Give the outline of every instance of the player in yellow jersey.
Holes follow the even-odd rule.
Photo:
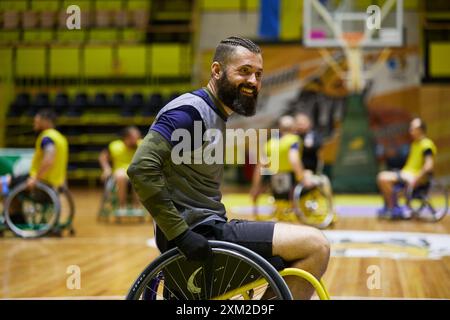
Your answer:
[[[37,113],[34,119],[34,130],[39,133],[35,145],[35,151],[33,157],[29,174],[21,176],[13,177],[9,175],[2,177],[1,180],[4,185],[3,189],[5,189],[5,185],[11,188],[20,183],[26,181],[29,188],[33,188],[37,181],[41,181],[55,188],[63,186],[66,181],[68,158],[68,144],[67,140],[55,127],[56,116],[54,112],[48,109],[43,109]]]
[[[99,160],[100,165],[103,171],[102,176],[102,180],[106,180],[110,176],[114,177],[117,187],[119,206],[119,213],[125,213],[127,205],[127,197],[129,185],[129,180],[126,172],[137,148],[141,142],[141,133],[137,127],[131,126],[132,127],[127,127],[123,130],[121,139],[118,139],[111,142],[108,147],[100,153]],[[136,202],[137,203],[137,197],[135,196]]]
[[[2,186],[2,192],[5,197],[9,191],[8,190],[25,181],[30,189],[34,188],[38,180],[56,189],[62,186],[66,183],[66,179],[68,160],[68,144],[67,140],[59,131],[55,129],[56,114],[52,111],[48,109],[42,109],[35,115],[33,126],[35,131],[39,133],[35,143],[35,151],[33,157],[29,174],[17,176],[6,175],[0,178]],[[20,222],[24,218],[20,215],[16,213],[12,219],[16,222]]]
[[[426,135],[426,125],[421,118],[416,118],[411,121],[409,131],[413,141],[411,145],[408,157],[405,166],[398,172],[388,171],[384,171],[379,174],[377,179],[379,187],[384,199],[385,205],[378,213],[381,217],[386,216],[390,216],[393,218],[410,218],[410,212],[397,206],[394,197],[393,188],[396,183],[402,183],[411,188],[414,188],[426,182],[429,178],[433,171],[435,158],[437,151],[435,144]]]
[[[267,157],[273,160],[266,169],[270,170],[270,182],[273,195],[276,200],[292,200],[292,195],[293,189],[297,183],[301,181],[306,187],[313,187],[312,181],[305,176],[303,167],[299,153],[301,153],[302,143],[301,139],[296,133],[295,122],[293,117],[289,116],[284,116],[280,118],[278,125],[279,125],[280,135],[279,139],[272,138],[266,144],[265,149]],[[261,173],[262,165],[258,164],[255,169],[250,194],[255,203],[261,191],[262,178]],[[274,152],[278,152],[278,157],[273,156]]]

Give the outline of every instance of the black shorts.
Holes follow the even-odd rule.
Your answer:
[[[272,256],[272,245],[275,223],[270,221],[258,222],[260,221],[232,220],[228,222],[217,221],[213,220],[197,226],[192,230],[202,235],[211,240],[216,240],[234,243],[245,247],[255,252],[263,257],[278,269],[282,269],[285,263],[278,257]],[[156,242],[160,251],[164,252],[176,246],[172,241],[168,241],[158,227],[156,233]]]

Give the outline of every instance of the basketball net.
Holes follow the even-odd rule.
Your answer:
[[[354,92],[360,92],[365,88],[366,82],[364,76],[364,59],[361,44],[364,39],[364,33],[360,32],[343,32],[341,38],[342,43],[343,41],[343,48],[347,61],[348,72],[347,79],[347,87],[349,91]]]
[[[335,23],[331,15],[318,0],[312,0],[312,5],[325,21],[333,32],[336,38],[340,40],[340,44],[346,56],[348,71],[346,75],[340,72],[339,64],[333,59],[329,53],[325,53],[322,49],[321,54],[334,70],[340,75],[347,80],[347,89],[352,92],[361,92],[365,87],[367,78],[373,77],[378,68],[387,60],[390,54],[390,50],[387,48],[383,49],[377,61],[367,73],[365,73],[364,66],[365,63],[364,58],[363,48],[362,46],[366,39],[370,38],[373,33],[372,31],[366,32],[343,32]],[[388,0],[384,5],[382,9],[382,15],[381,20],[383,21],[388,13],[395,4],[395,0]]]

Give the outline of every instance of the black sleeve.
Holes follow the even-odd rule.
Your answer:
[[[433,156],[433,151],[429,148],[423,151],[423,155],[424,157],[429,156]]]

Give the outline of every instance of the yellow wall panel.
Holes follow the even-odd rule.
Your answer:
[[[46,57],[46,51],[44,47],[28,47],[26,48],[17,48],[16,65],[16,75],[20,77],[45,77]]]
[[[450,77],[450,63],[447,62],[450,56],[450,42],[436,42],[430,44],[430,75],[433,77]]]
[[[51,47],[50,50],[50,76],[55,77],[78,77],[80,72],[79,49],[78,47]]]
[[[87,77],[107,77],[113,75],[113,62],[112,47],[105,47],[87,46],[84,50],[84,75]]]

